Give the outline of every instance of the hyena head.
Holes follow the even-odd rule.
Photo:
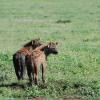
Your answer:
[[[50,42],[47,46],[47,50],[48,54],[52,53],[53,54],[58,54],[58,52],[57,48],[58,42],[53,43],[55,42]]]

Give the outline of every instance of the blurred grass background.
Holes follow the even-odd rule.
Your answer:
[[[78,1],[72,0],[20,0],[0,0],[0,74],[0,93],[2,96],[1,98],[6,97],[12,100],[19,97],[23,98],[41,96],[45,97],[51,100],[50,97],[58,98],[66,96],[70,99],[77,97],[81,100],[84,99],[84,100],[88,99],[99,100],[100,98],[100,47],[99,49],[100,43],[100,0],[76,0]],[[27,42],[34,38],[41,38],[41,42],[58,41],[59,43],[58,47],[59,55],[55,56],[49,56],[46,72],[47,89],[43,89],[42,86],[34,86],[30,88],[26,87],[25,89],[17,88],[13,88],[8,85],[18,81],[17,80],[14,71],[12,60],[12,55]],[[17,84],[24,84],[29,80],[25,80]]]

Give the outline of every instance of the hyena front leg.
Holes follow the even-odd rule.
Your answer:
[[[46,67],[46,63],[42,63],[42,80],[44,84],[45,82],[45,73]]]
[[[32,70],[31,66],[28,66],[27,68],[27,72],[29,79],[30,84],[32,84]]]
[[[38,83],[38,77],[37,74],[38,70],[37,66],[38,68],[37,64],[34,64],[34,70],[33,74],[34,72],[33,78],[34,76],[34,81],[37,86]]]

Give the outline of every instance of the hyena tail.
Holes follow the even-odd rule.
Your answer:
[[[13,57],[13,63],[15,71],[16,76],[19,81],[20,79],[20,68],[18,59],[18,55],[16,54],[14,54]]]

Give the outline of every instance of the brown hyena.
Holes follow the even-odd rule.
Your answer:
[[[18,80],[23,79],[24,72],[25,70],[25,65],[26,67],[25,63],[25,59],[26,55],[29,55],[32,50],[41,45],[40,39],[34,39],[32,40],[26,44],[25,43],[24,47],[19,50],[14,54],[13,55],[13,62],[15,70],[16,75]]]
[[[31,52],[31,55],[29,55],[25,58],[27,58],[26,63],[27,67],[27,71],[30,83],[32,83],[33,79],[34,81],[35,82],[33,83],[38,84],[38,78],[37,73],[38,75],[38,69],[40,65],[42,68],[42,80],[44,84],[45,80],[45,75],[46,65],[47,57],[51,54],[58,54],[58,52],[57,47],[56,47],[58,43],[55,43],[51,42],[46,45],[42,45],[38,47]]]

